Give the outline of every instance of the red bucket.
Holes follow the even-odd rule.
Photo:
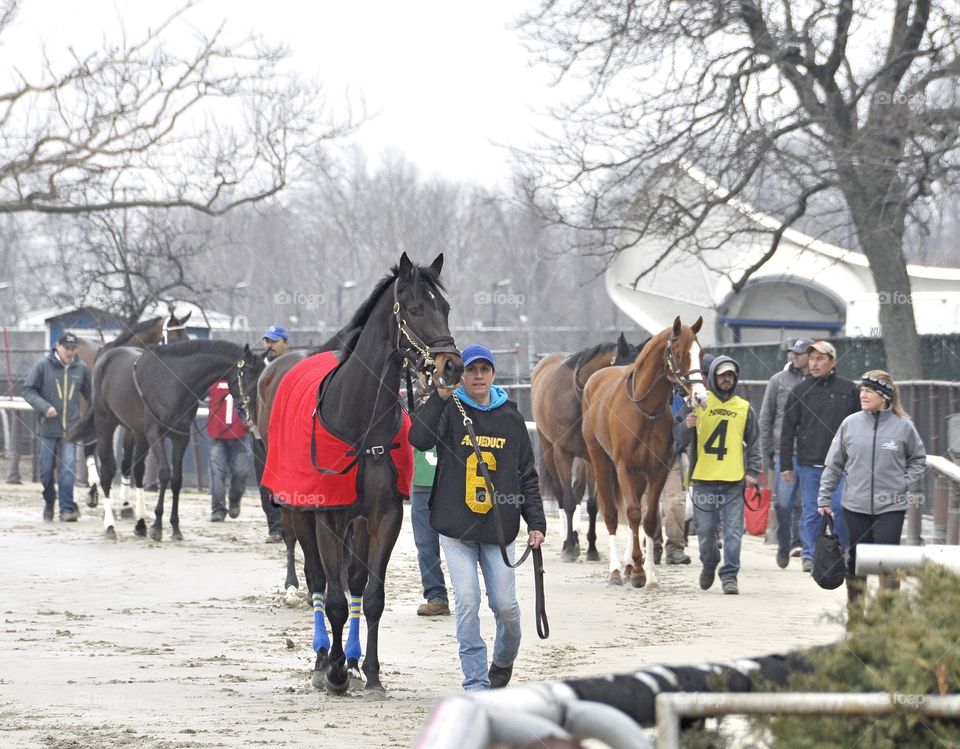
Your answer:
[[[754,487],[746,487],[744,493],[744,515],[746,531],[750,534],[756,536],[764,536],[767,528],[772,495],[772,491],[765,487],[758,486]]]

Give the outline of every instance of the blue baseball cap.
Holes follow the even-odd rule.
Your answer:
[[[284,326],[278,325],[271,325],[264,333],[263,338],[273,341],[288,340],[288,331]]]
[[[468,366],[475,361],[480,360],[485,360],[495,367],[495,362],[492,352],[487,347],[477,344],[473,344],[466,347],[462,353],[462,362],[464,367]]]

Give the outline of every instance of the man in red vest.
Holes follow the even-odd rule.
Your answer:
[[[213,384],[209,392],[209,414],[207,422],[207,432],[211,439],[210,456],[211,491],[211,522],[222,522],[228,513],[231,518],[239,517],[241,500],[252,465],[252,454],[248,442],[246,430],[226,380],[222,380]],[[229,509],[225,504],[229,476]]]

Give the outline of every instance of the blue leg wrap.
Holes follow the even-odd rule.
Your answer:
[[[360,626],[361,606],[362,596],[351,596],[350,609],[349,629],[347,643],[345,650],[345,655],[348,661],[353,660],[359,661],[362,653],[360,642]]]
[[[313,593],[312,598],[314,613],[314,632],[313,649],[316,653],[321,649],[326,649],[329,653],[330,645],[330,640],[326,628],[324,611],[325,603],[325,593]]]

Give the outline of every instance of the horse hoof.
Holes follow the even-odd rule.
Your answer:
[[[561,561],[569,563],[576,562],[580,555],[580,550],[578,546],[567,547],[565,546],[561,553]]]
[[[660,588],[658,580],[652,578],[648,578],[646,585],[647,589]]]
[[[365,687],[365,680],[358,668],[354,667],[348,669],[348,689],[359,689]]]
[[[284,593],[284,604],[289,607],[299,607],[301,601],[300,601],[298,588],[291,586],[287,586]]]
[[[136,536],[141,537],[146,537],[146,524],[142,518],[136,522],[134,531]]]
[[[646,575],[641,572],[636,574],[632,574],[630,577],[630,582],[633,588],[641,588],[645,586],[646,582]]]
[[[624,569],[624,573],[623,573],[625,577],[630,577],[633,573],[634,568],[632,564],[627,564]]]
[[[106,540],[115,541],[117,540],[117,536],[115,531],[114,526],[110,525],[112,526],[107,527],[104,533]]]
[[[622,586],[623,582],[620,571],[619,570],[615,570],[610,573],[610,576],[608,582],[609,585]]]
[[[88,496],[87,505],[89,508],[93,508],[97,507],[99,503],[98,492],[96,485],[95,484],[90,487]]]
[[[386,693],[382,686],[377,688],[368,688],[363,691],[363,702],[378,702],[385,701],[387,697]]]
[[[316,670],[312,672],[311,681],[312,687],[318,690],[321,690],[325,688],[325,671]]]
[[[151,526],[149,532],[149,536],[151,540],[160,542],[162,538],[162,528],[154,526]]]
[[[172,532],[171,538],[175,541],[183,541],[183,536],[179,529],[177,529]]]
[[[588,550],[586,554],[586,559],[589,561],[600,561],[601,557],[597,549],[593,548]]]
[[[343,683],[339,684],[331,680],[328,671],[328,673],[324,675],[323,682],[327,692],[333,694],[341,695],[347,692],[350,682],[349,678],[344,679]]]
[[[123,506],[120,512],[121,519],[134,519],[134,511],[132,507],[128,506]]]

